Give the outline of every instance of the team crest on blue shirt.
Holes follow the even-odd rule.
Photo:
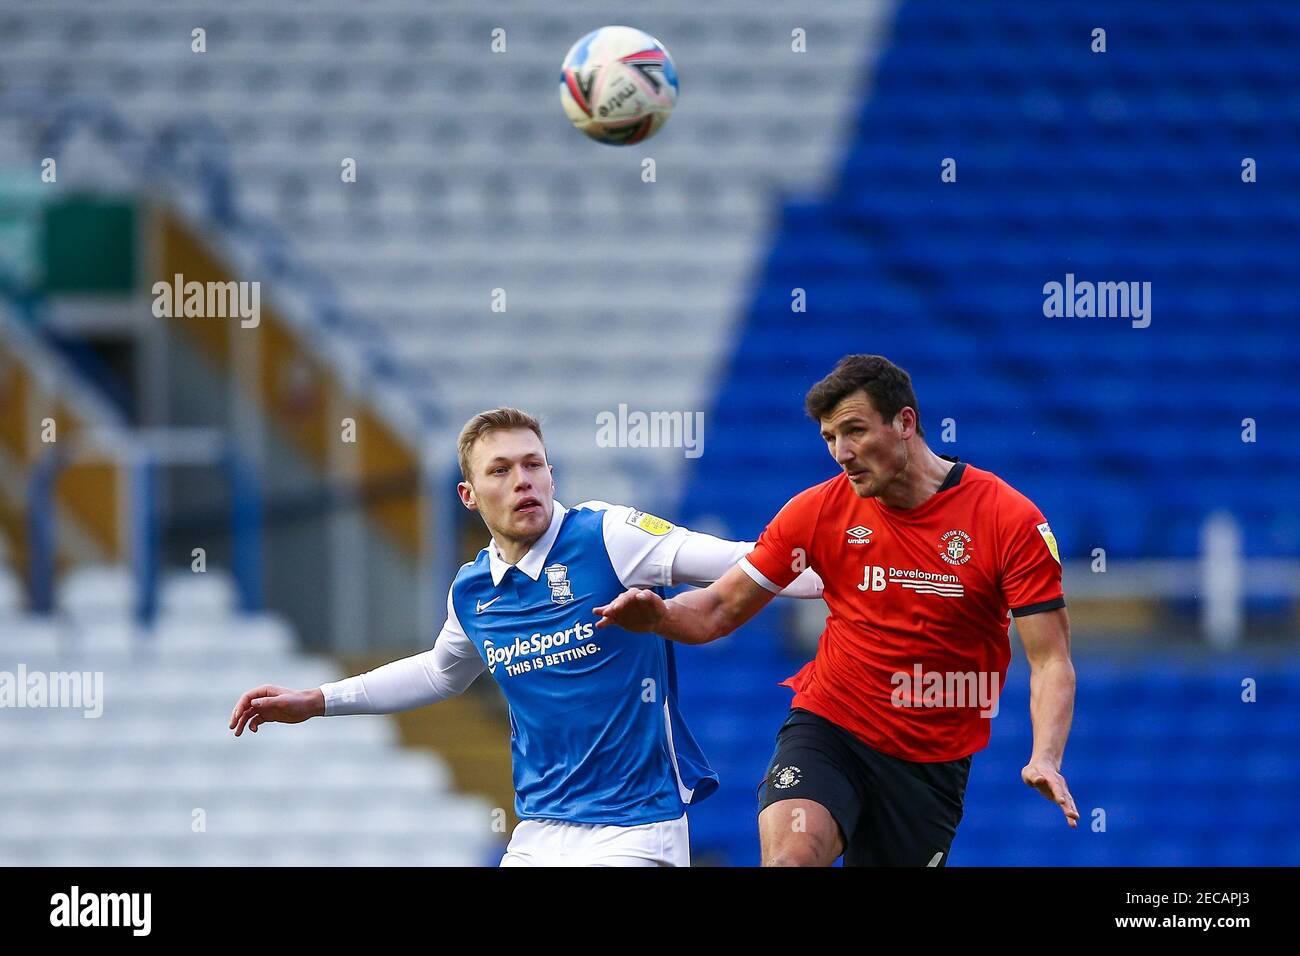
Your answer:
[[[553,602],[562,605],[573,601],[572,585],[568,578],[568,566],[561,564],[554,564],[544,569],[551,592]]]

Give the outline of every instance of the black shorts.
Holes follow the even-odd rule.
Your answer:
[[[759,812],[772,804],[786,799],[808,799],[825,806],[840,828],[845,866],[944,866],[963,811],[963,801],[972,757],[945,762],[927,763],[900,759],[871,748],[834,723],[808,711],[793,708],[778,733],[775,751],[758,792]]]

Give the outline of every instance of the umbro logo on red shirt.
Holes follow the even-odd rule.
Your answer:
[[[857,525],[847,530],[848,543],[853,544],[864,544],[871,543],[869,537],[874,531],[861,525]]]

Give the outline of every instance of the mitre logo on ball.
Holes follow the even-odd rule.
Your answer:
[[[609,145],[629,145],[645,141],[663,126],[675,106],[678,93],[678,80],[674,63],[663,44],[643,31],[624,26],[607,26],[589,33],[574,44],[563,61],[559,89],[563,108],[575,126],[594,140]]]

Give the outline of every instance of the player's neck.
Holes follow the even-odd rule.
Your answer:
[[[505,562],[510,565],[516,565],[542,536],[542,533],[527,539],[515,539],[507,537],[493,530],[493,538],[500,555]]]
[[[881,503],[890,508],[904,510],[918,507],[934,495],[942,485],[954,464],[940,457],[922,443],[919,450],[911,453],[904,469],[878,497]]]

